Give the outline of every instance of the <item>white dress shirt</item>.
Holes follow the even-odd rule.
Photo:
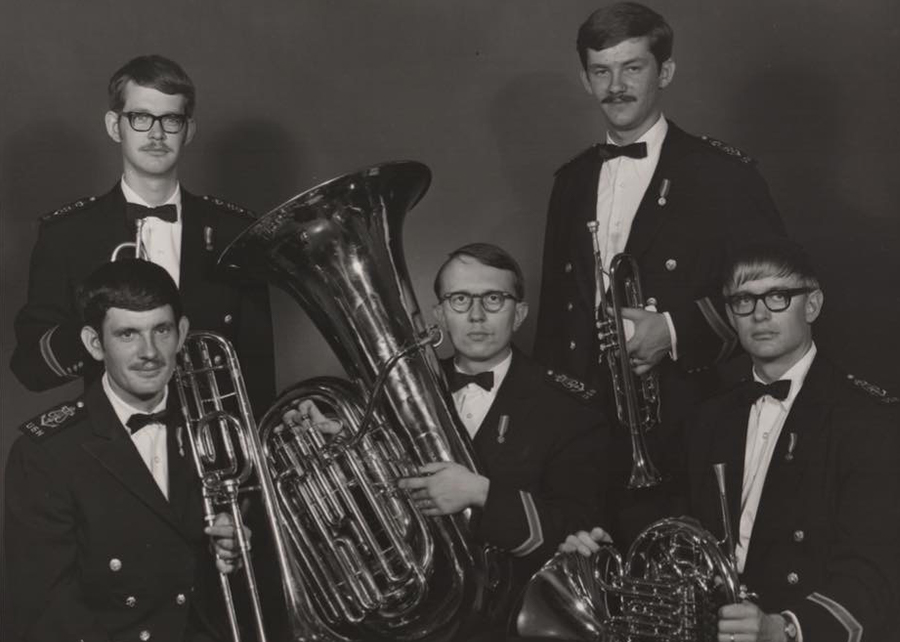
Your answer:
[[[494,375],[494,382],[491,390],[487,391],[475,383],[470,383],[452,394],[458,415],[465,426],[471,438],[474,439],[484,418],[488,412],[509,369],[512,357],[512,351],[509,355],[495,367],[491,369]],[[454,361],[454,366],[458,372],[464,372],[457,366]]]
[[[102,387],[114,410],[125,432],[129,435],[137,450],[164,496],[168,499],[169,485],[169,480],[167,450],[167,426],[162,423],[151,423],[132,434],[127,427],[127,422],[132,415],[137,413],[149,414],[132,406],[118,396],[109,383],[108,374],[104,373],[102,379]],[[166,388],[161,402],[150,411],[151,414],[165,409],[168,393],[168,388]]]
[[[791,381],[791,387],[787,397],[783,400],[778,400],[768,395],[761,397],[754,403],[749,412],[741,500],[741,510],[738,542],[735,550],[739,573],[744,571],[753,528],[770,463],[783,426],[793,404],[802,386],[817,351],[813,343],[807,353],[779,379]],[[762,379],[754,372],[754,380],[763,383]]]
[[[139,248],[143,248],[143,254],[138,258],[144,258],[166,269],[177,285],[180,283],[180,263],[181,249],[182,215],[180,184],[177,184],[174,192],[162,205],[174,204],[177,212],[177,219],[173,224],[153,216],[145,217],[140,228],[142,237],[136,241]],[[122,192],[127,202],[142,205],[146,207],[153,207],[128,185],[123,175],[121,182]]]

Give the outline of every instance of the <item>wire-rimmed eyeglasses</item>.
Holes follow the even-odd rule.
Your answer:
[[[502,291],[489,291],[479,294],[475,294],[463,291],[457,291],[445,294],[441,296],[441,300],[447,302],[453,311],[460,313],[466,313],[471,309],[475,299],[479,300],[482,308],[487,312],[494,313],[501,311],[504,307],[507,300],[519,301],[515,295]]]
[[[162,114],[158,116],[146,112],[134,111],[129,112],[121,112],[120,115],[125,117],[134,131],[141,132],[146,132],[152,129],[156,122],[159,121],[164,132],[170,134],[177,134],[182,130],[187,120],[187,116],[183,114],[173,113]]]
[[[738,316],[748,316],[755,311],[758,301],[762,300],[767,309],[772,312],[780,312],[785,310],[790,306],[793,296],[810,292],[814,289],[807,287],[798,287],[800,288],[775,289],[759,294],[741,293],[725,297],[726,302],[733,313]]]

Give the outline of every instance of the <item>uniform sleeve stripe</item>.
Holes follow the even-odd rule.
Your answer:
[[[70,376],[60,364],[53,353],[50,343],[51,338],[58,326],[54,326],[41,337],[39,344],[42,357],[47,365],[58,377],[69,378]]]
[[[695,301],[697,305],[711,329],[719,336],[722,341],[722,346],[714,362],[720,362],[733,350],[737,342],[737,338],[727,323],[721,316],[707,296],[703,298]]]
[[[528,555],[542,545],[544,540],[539,515],[535,503],[530,493],[520,491],[520,496],[522,500],[523,506],[529,529],[529,536],[522,544],[511,551],[511,555],[519,557]]]
[[[806,597],[809,600],[825,608],[847,631],[848,637],[847,642],[859,642],[863,634],[863,627],[844,606],[832,599],[819,593],[813,593]]]

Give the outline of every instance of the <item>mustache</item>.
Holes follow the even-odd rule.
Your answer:
[[[632,96],[624,94],[615,94],[606,97],[601,100],[601,104],[615,104],[631,102],[635,102],[637,99]]]

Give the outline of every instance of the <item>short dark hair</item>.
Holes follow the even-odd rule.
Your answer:
[[[196,98],[194,83],[178,63],[159,55],[143,55],[131,60],[113,74],[109,82],[108,89],[109,107],[111,111],[120,112],[124,109],[125,99],[124,91],[127,83],[131,81],[143,87],[148,87],[169,95],[182,95],[186,98],[184,115],[191,118],[194,111]]]
[[[670,60],[673,50],[674,34],[672,29],[662,16],[646,6],[633,2],[619,2],[599,9],[592,13],[580,27],[577,36],[576,46],[583,68],[587,70],[587,50],[592,49],[598,51],[615,46],[624,41],[633,38],[648,37],[650,48],[660,68],[665,61]]]
[[[749,281],[770,277],[785,277],[794,276],[800,279],[807,288],[820,289],[818,277],[808,254],[799,244],[789,239],[775,238],[769,240],[745,244],[733,250],[722,277],[723,293],[733,292],[743,284]]]
[[[183,313],[181,299],[176,284],[165,269],[149,261],[134,259],[123,259],[103,264],[87,277],[76,292],[76,303],[82,324],[90,326],[102,336],[102,325],[108,310],[113,307],[133,311],[146,311],[171,305],[176,321],[181,319]]]
[[[439,300],[441,296],[441,280],[443,272],[451,261],[461,256],[470,257],[485,265],[498,269],[512,272],[514,276],[513,293],[519,301],[524,300],[525,292],[524,276],[518,263],[508,252],[496,245],[485,243],[472,243],[461,247],[451,252],[439,269],[434,280],[434,291]]]

